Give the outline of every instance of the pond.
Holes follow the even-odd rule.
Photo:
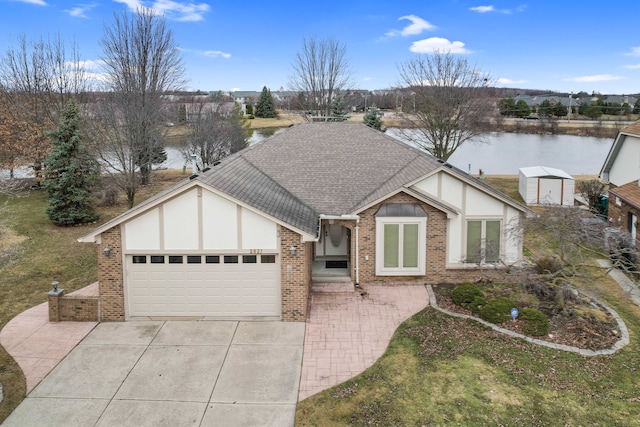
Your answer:
[[[613,142],[613,138],[601,138],[566,135],[549,135],[502,133],[492,133],[479,140],[469,141],[456,150],[449,160],[451,164],[465,171],[477,174],[480,168],[487,174],[504,174],[517,175],[519,167],[544,166],[560,169],[572,175],[598,175]],[[184,156],[175,148],[167,147],[168,160],[165,166],[169,168],[182,168],[185,164]],[[249,143],[256,143],[273,135],[274,131],[255,130]],[[400,140],[404,140],[397,129],[388,129],[387,134]]]
[[[487,174],[518,174],[518,169],[523,167],[538,166],[545,166],[560,169],[572,175],[579,175],[584,174],[595,175],[599,173],[613,142],[613,138],[605,138],[585,137],[569,135],[549,135],[502,133],[491,133],[479,141],[470,141],[458,148],[450,158],[449,163],[465,171],[477,174],[480,168]],[[391,136],[402,139],[397,129],[390,129],[386,132]]]

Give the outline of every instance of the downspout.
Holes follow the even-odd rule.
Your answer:
[[[359,222],[360,218],[358,217],[356,221],[355,232],[355,286],[359,286]]]

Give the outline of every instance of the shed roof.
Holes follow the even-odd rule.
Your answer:
[[[556,178],[573,179],[573,177],[562,170],[543,166],[534,166],[532,167],[528,167],[520,168],[519,171],[526,177],[543,177]]]

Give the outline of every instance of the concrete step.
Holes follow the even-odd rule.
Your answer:
[[[356,290],[352,281],[328,282],[317,282],[313,281],[311,285],[311,293],[341,293],[348,292],[352,293]]]

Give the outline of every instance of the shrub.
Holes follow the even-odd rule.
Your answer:
[[[544,314],[538,310],[534,308],[524,308],[521,313],[521,317],[523,321],[523,332],[528,335],[535,336],[544,336],[548,334],[549,324],[548,318]]]
[[[486,303],[486,302],[483,296],[476,296],[471,303],[468,304],[467,307],[469,310],[475,314],[479,314],[481,307],[483,307]]]
[[[536,265],[536,269],[537,273],[542,274],[552,274],[560,271],[563,267],[562,263],[558,257],[551,257],[545,256],[537,260]]]
[[[484,320],[496,324],[502,323],[511,318],[511,309],[516,306],[510,299],[504,298],[496,298],[489,301],[483,306],[479,310],[480,317]]]
[[[454,288],[452,292],[452,301],[457,305],[461,306],[466,307],[473,302],[476,297],[483,297],[484,295],[481,289],[477,286],[473,284],[469,283],[464,283]]]

